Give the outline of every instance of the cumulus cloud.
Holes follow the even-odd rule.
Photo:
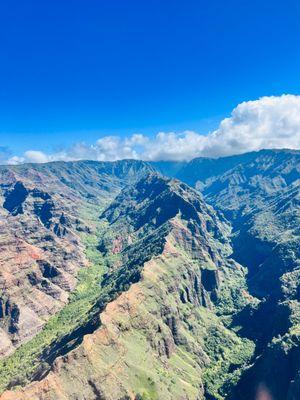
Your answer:
[[[112,161],[125,158],[140,159],[151,161],[160,160],[189,160],[198,156],[211,157],[217,157],[243,153],[249,151],[264,149],[283,148],[300,149],[300,96],[292,95],[263,97],[257,100],[244,102],[240,104],[234,109],[229,117],[222,120],[217,129],[205,135],[192,131],[185,131],[180,133],[170,132],[159,132],[153,137],[148,137],[142,134],[136,134],[123,138],[116,136],[106,136],[101,138],[93,144],[78,143],[65,150],[50,154],[46,154],[37,150],[30,150],[20,157],[11,157],[7,163],[38,162],[43,162],[59,160],[74,160],[89,159],[103,161]]]
[[[279,97],[264,97],[255,101],[244,102],[238,105],[232,112],[231,117],[223,120],[220,124],[219,128],[208,137],[208,142],[203,150],[205,154],[213,156],[237,154],[248,151],[257,150],[265,148],[285,148],[300,149],[300,96],[290,95],[284,95]]]

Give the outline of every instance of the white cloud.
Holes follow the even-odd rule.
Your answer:
[[[31,151],[26,151],[24,155],[25,157],[25,159],[29,160],[34,163],[44,163],[50,161],[51,157],[40,151],[36,151],[30,150]]]
[[[185,131],[181,133],[169,132],[159,132],[153,139],[140,133],[124,138],[113,136],[101,137],[94,145],[88,145],[84,143],[77,143],[73,146],[65,150],[51,154],[46,154],[40,151],[34,150],[27,151],[22,157],[13,156],[9,159],[7,163],[38,162],[43,162],[59,160],[71,160],[90,159],[104,161],[128,158],[148,160],[189,160],[198,156],[214,157],[238,154],[254,150],[276,148],[285,148],[300,149],[300,96],[290,95],[263,97],[258,100],[244,102],[238,105],[232,112],[230,117],[222,120],[217,129],[206,136],[192,131]]]
[[[15,156],[13,156],[11,157],[5,161],[5,164],[14,165],[16,165],[26,162],[25,158],[23,157]]]
[[[238,105],[233,111],[230,118],[224,119],[217,130],[208,136],[208,142],[203,151],[204,155],[215,156],[237,154],[248,151],[257,150],[265,148],[285,148],[300,149],[300,96],[288,95],[278,96],[264,97],[255,101],[244,102]]]

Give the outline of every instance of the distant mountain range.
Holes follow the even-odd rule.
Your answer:
[[[241,155],[215,159],[197,158],[189,162],[147,162],[131,160],[112,162],[81,161],[0,166],[0,291],[0,400],[225,400],[297,400],[300,396],[300,151],[282,150],[262,150]]]

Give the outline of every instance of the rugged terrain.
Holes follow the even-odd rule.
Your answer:
[[[128,160],[113,163],[81,162],[1,167],[0,172],[2,207],[0,211],[1,252],[1,288],[0,375],[1,399],[137,399],[253,400],[258,396],[280,400],[294,400],[300,398],[299,315],[299,202],[300,152],[284,150],[257,152],[220,159],[195,159],[188,163],[150,163]],[[161,174],[180,179],[165,178]]]
[[[251,294],[260,299],[259,306],[243,311],[237,318],[243,326],[242,334],[257,343],[257,359],[244,376],[238,386],[233,398],[252,399],[254,395],[253,391],[263,381],[276,399],[295,399],[299,397],[299,380],[298,373],[300,366],[298,353],[299,335],[299,266],[300,212],[299,205],[300,152],[287,150],[277,151],[266,150],[255,153],[215,160],[194,160],[179,172],[180,177],[201,190],[207,201],[217,209],[222,211],[233,227],[232,241],[234,251],[233,258],[248,268],[247,285]],[[192,170],[193,174],[188,173]]]
[[[0,167],[1,205],[0,211],[1,261],[0,345],[0,355],[6,355],[10,353],[23,342],[34,336],[42,327],[48,319],[66,304],[70,292],[75,289],[77,271],[88,263],[80,235],[83,232],[89,232],[91,228],[87,225],[81,215],[88,201],[95,202],[101,207],[114,197],[122,187],[132,179],[137,179],[142,170],[151,170],[149,166],[142,165],[138,162],[107,164],[85,162],[73,164],[57,163],[46,166],[38,166],[28,165],[20,167]]]

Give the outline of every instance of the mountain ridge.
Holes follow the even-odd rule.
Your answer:
[[[209,318],[213,318],[213,326],[225,335],[231,352],[235,352],[232,346],[237,345],[242,353],[243,343],[231,332],[225,326],[214,311],[218,300],[218,292],[226,280],[236,272],[243,281],[244,271],[231,260],[225,261],[231,251],[226,237],[229,233],[225,221],[221,222],[210,206],[206,206],[200,195],[183,183],[153,174],[143,178],[135,185],[124,189],[121,193],[100,217],[107,219],[110,225],[109,236],[111,240],[111,248],[107,249],[101,242],[101,250],[121,257],[113,261],[111,273],[108,271],[102,282],[102,288],[111,287],[108,292],[115,291],[121,295],[110,297],[109,305],[101,318],[102,323],[92,334],[93,339],[87,338],[74,352],[86,351],[87,342],[91,339],[94,344],[97,336],[102,337],[104,329],[112,329],[111,334],[115,337],[115,329],[119,332],[114,340],[122,340],[122,354],[116,347],[114,359],[119,359],[125,369],[126,373],[135,370],[132,360],[131,342],[122,338],[139,333],[152,363],[157,366],[151,379],[155,384],[152,390],[152,398],[162,398],[171,399],[175,396],[187,395],[196,398],[204,392],[213,390],[210,376],[202,379],[207,382],[205,389],[200,378],[194,381],[185,377],[191,367],[198,369],[202,376],[201,366],[209,361],[204,337],[210,333],[203,332],[199,344],[191,338],[186,326],[191,318],[196,318],[194,312],[203,308],[204,316],[198,315],[199,323],[207,313]],[[104,364],[101,370],[93,370],[97,377],[93,381],[90,375],[83,377],[84,361],[81,369],[80,380],[86,379],[84,386],[87,398],[95,398],[91,391],[91,386],[106,399],[126,397],[134,398],[139,394],[146,398],[151,395],[151,385],[138,383],[143,381],[142,374],[134,385],[135,380],[126,383],[126,375],[121,375],[122,379],[118,390],[119,377],[101,378],[101,371],[107,371],[105,364],[109,361],[101,357],[96,360]],[[58,390],[53,381],[63,370],[64,358],[58,358],[46,380],[48,398],[54,398],[63,393],[67,396],[75,396],[74,386],[78,379],[71,371],[72,381],[64,380]],[[124,319],[123,311],[115,317],[124,321],[120,325],[108,328],[107,323],[112,318],[111,309],[130,310],[135,308],[135,298],[142,296],[143,300],[141,304],[149,319],[155,321],[154,327],[149,326],[139,312],[137,317],[130,314]],[[175,383],[168,387],[168,392],[163,388],[170,378],[162,386],[158,379],[160,369],[167,365],[170,376],[182,375],[183,389]],[[43,385],[43,379],[41,384],[34,384],[29,387],[29,395],[18,392],[17,398],[28,398],[35,399],[36,386]],[[191,359],[185,368],[186,363],[182,345],[193,358],[195,352],[199,354],[198,366]],[[119,243],[117,249],[114,243],[120,237],[126,237],[125,232],[129,235],[126,243]],[[135,317],[138,323],[127,333],[126,327]],[[174,204],[172,197],[174,193],[180,193],[181,202]],[[183,369],[181,373],[171,364],[176,361],[181,363]],[[169,198],[175,208],[170,216],[167,206]],[[138,216],[150,213],[151,217],[142,218],[143,223],[136,223]],[[73,359],[70,353],[66,367],[72,369]],[[182,308],[192,315],[185,317],[178,311]],[[3,399],[15,398],[13,393],[3,394]],[[161,300],[151,304],[153,296]],[[224,374],[231,367],[229,359]],[[165,295],[161,294],[163,282],[165,286]],[[251,353],[251,344],[246,341],[248,348]],[[115,370],[116,366],[110,366],[111,373]],[[152,332],[158,323],[158,332]],[[150,355],[157,352],[157,356],[152,359]],[[242,360],[246,360],[249,355],[244,354]],[[143,192],[144,202],[139,198]],[[166,217],[161,217],[161,213],[167,213]],[[142,284],[143,290],[136,292]],[[219,384],[222,388],[224,376]],[[176,269],[172,266],[176,259]],[[92,355],[85,354],[89,360]],[[111,237],[113,231],[116,239]],[[98,345],[102,348],[101,339]],[[114,389],[110,386],[114,381]],[[121,305],[124,300],[127,305]],[[130,219],[124,222],[131,215]]]
[[[254,400],[262,382],[265,391],[278,400],[296,400],[299,395],[299,366],[297,361],[300,319],[299,293],[300,151],[266,150],[221,159],[197,159],[187,163],[150,163],[127,160],[109,163],[82,161],[71,163],[58,163],[0,168],[0,187],[3,207],[0,211],[6,232],[8,224],[29,246],[34,239],[23,231],[24,227],[30,232],[33,220],[38,222],[36,233],[44,232],[54,238],[59,253],[59,243],[78,241],[76,248],[87,264],[74,271],[74,284],[63,307],[32,338],[0,363],[0,383],[5,389],[37,380],[20,391],[4,393],[0,399],[77,399],[81,397],[112,399],[169,399]],[[120,362],[121,372],[116,373],[101,357],[103,335],[113,342],[115,331],[119,332],[117,347],[110,349]],[[61,270],[56,261],[38,268],[48,286],[59,282],[57,272]],[[137,354],[141,354],[147,348],[148,358],[137,373],[135,350],[127,335],[127,330],[143,343]],[[32,266],[27,265],[24,270],[29,277],[18,279],[35,287],[40,284],[39,275],[30,275]],[[118,383],[114,388],[100,371],[108,371]],[[145,314],[161,328],[154,332],[145,319]],[[87,372],[81,377],[73,374],[76,363]],[[283,368],[274,381],[272,370],[277,367],[278,358]],[[153,364],[153,371],[148,377],[144,367]],[[71,384],[70,376],[77,382],[84,378],[85,385]],[[135,310],[134,325],[130,313],[121,314],[126,310]],[[168,171],[174,176],[183,180],[162,177]],[[100,349],[93,353],[91,347],[96,340]],[[162,311],[164,302],[169,302],[168,312]],[[38,358],[31,358],[32,349],[39,354]],[[119,348],[128,349],[120,358]],[[90,356],[95,361],[90,364],[85,362]],[[50,351],[43,351],[47,340]],[[60,324],[59,320],[68,321],[69,325]],[[185,382],[180,389],[176,381]],[[138,306],[135,297],[143,299]],[[18,331],[18,320],[13,321],[14,325]],[[107,323],[102,326],[101,315]],[[78,254],[71,250],[72,258]],[[25,361],[20,363],[19,354]],[[289,366],[289,373],[283,372]]]

